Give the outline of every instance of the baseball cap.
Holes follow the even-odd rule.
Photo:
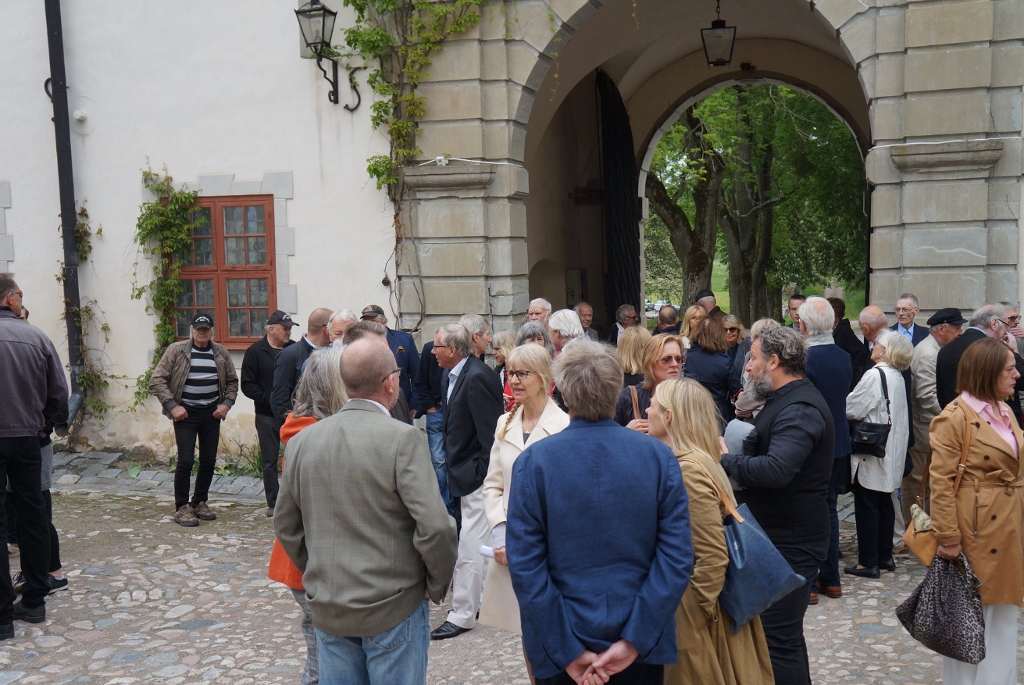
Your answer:
[[[360,317],[364,319],[368,317],[387,316],[384,311],[379,305],[369,305],[362,310]]]
[[[295,326],[295,322],[291,319],[290,315],[280,310],[275,310],[270,316],[267,322],[268,325],[280,324],[289,328]]]
[[[214,324],[211,316],[203,313],[198,313],[193,319],[191,323],[192,328],[213,328]]]

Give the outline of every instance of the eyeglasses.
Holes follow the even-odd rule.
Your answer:
[[[732,327],[725,327],[725,329],[724,329],[726,333],[738,332],[739,330],[738,328]]]
[[[22,291],[16,291],[11,294],[16,295],[23,299],[24,296]]]
[[[1007,317],[1007,320],[1010,322],[1016,323],[1020,321],[1022,317],[1018,316],[1010,316],[1012,317]]]
[[[902,308],[898,307],[894,310],[896,314],[909,313],[916,311],[917,309],[916,307],[908,308]]]
[[[634,314],[623,317],[624,320],[635,320],[639,318],[637,314],[635,312]]]
[[[658,361],[663,364],[668,365],[674,362],[681,365],[684,361],[682,356],[674,355],[666,355],[668,356],[661,357]]]
[[[384,382],[390,377],[401,372],[401,368],[396,368],[384,377],[382,378],[380,382],[382,383]]]
[[[534,372],[529,370],[508,371],[507,369],[506,374],[511,378],[515,378],[521,381],[525,381]]]
[[[1012,327],[1009,322],[1001,319],[996,318],[995,320],[999,321],[1001,323],[1008,328]]]

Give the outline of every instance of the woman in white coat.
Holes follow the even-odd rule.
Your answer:
[[[845,569],[845,574],[878,579],[881,567],[894,572],[895,564],[892,554],[892,534],[895,516],[892,494],[899,488],[902,480],[910,430],[907,397],[902,372],[908,368],[913,358],[913,344],[902,335],[886,330],[877,339],[871,353],[875,366],[867,371],[847,399],[847,416],[849,420],[891,425],[883,458],[857,453],[857,444],[853,445],[853,453],[850,458],[855,501],[855,513],[858,542],[858,564]],[[889,402],[883,392],[882,379],[884,375]]]
[[[499,419],[482,492],[486,517],[491,530],[494,558],[488,568],[481,605],[479,622],[521,634],[520,612],[510,579],[504,543],[510,481],[514,462],[525,449],[536,442],[565,429],[570,419],[547,394],[552,384],[551,361],[547,351],[542,346],[527,344],[512,349],[506,356],[506,370],[514,403],[509,411]]]

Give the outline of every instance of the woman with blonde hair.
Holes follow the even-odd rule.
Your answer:
[[[624,333],[619,336],[616,352],[623,369],[623,387],[640,384],[644,381],[643,366],[643,352],[646,345],[652,336],[649,330],[642,326],[634,326],[626,329]]]
[[[691,345],[691,340],[695,331],[696,324],[701,320],[706,318],[706,312],[702,306],[698,305],[692,305],[685,312],[680,323],[680,336],[683,342],[684,349],[689,349]]]
[[[552,384],[551,360],[545,349],[538,345],[528,344],[511,349],[506,358],[506,366],[514,401],[510,411],[499,419],[491,452],[488,470],[482,489],[485,515],[491,530],[494,560],[488,567],[480,609],[479,622],[521,634],[520,611],[511,583],[505,551],[505,532],[509,493],[513,466],[520,453],[527,447],[566,428],[570,419],[547,394]]]
[[[621,425],[647,434],[648,428],[647,410],[652,395],[658,384],[666,380],[680,377],[685,359],[682,342],[679,336],[660,334],[651,338],[645,345],[643,355],[643,380],[640,384],[624,387],[615,408],[614,420]]]
[[[720,447],[715,404],[709,392],[690,378],[664,381],[656,389],[648,411],[650,435],[663,441],[676,455],[688,497],[694,562],[693,575],[676,611],[676,637],[679,654],[678,662],[665,668],[664,685],[680,685],[694,683],[717,685],[762,685],[774,683],[772,667],[760,618],[755,618],[733,635],[730,619],[721,608],[718,599],[724,585],[729,559],[722,520],[727,510],[721,498],[727,497],[734,508],[737,504],[727,476],[719,464]]]
[[[742,387],[741,379],[752,342],[751,338],[747,336],[745,328],[738,316],[730,314],[725,316],[722,320],[726,342],[728,346],[727,353],[730,357],[732,386],[736,388]]]

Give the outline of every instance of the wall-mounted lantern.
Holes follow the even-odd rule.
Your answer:
[[[331,39],[333,35],[337,13],[324,5],[318,0],[310,0],[295,11],[304,43],[316,58],[316,64],[331,87],[328,97],[333,104],[339,104],[338,81],[338,62],[332,55]],[[354,112],[362,101],[352,74],[358,69],[349,70],[349,82],[358,99],[354,106],[344,105],[346,110]],[[322,63],[326,59],[331,62],[331,76],[327,72]]]

